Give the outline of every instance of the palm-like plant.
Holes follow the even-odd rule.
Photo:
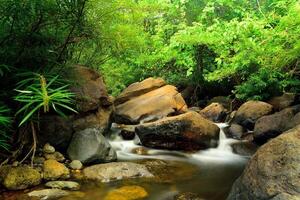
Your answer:
[[[11,122],[10,117],[8,117],[8,115],[9,109],[4,106],[0,106],[0,149],[4,149],[8,151],[10,146],[7,141],[8,141],[9,137],[7,133],[8,130]]]

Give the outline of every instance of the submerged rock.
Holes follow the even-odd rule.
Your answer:
[[[5,187],[10,190],[20,190],[35,186],[40,184],[41,183],[42,177],[40,173],[36,170],[28,166],[21,166],[15,167],[9,166],[8,165],[0,168],[0,178],[1,184]]]
[[[171,117],[167,117],[157,121],[149,123],[145,123],[140,125],[136,127],[136,132],[139,137],[142,144],[147,147],[177,150],[193,150],[209,148],[209,147],[216,146],[219,135],[220,129],[214,124],[208,120],[204,118],[199,114],[191,111],[187,113],[176,116]]]
[[[147,197],[148,195],[147,191],[142,187],[132,185],[134,186],[124,186],[117,189],[115,189],[109,192],[108,193],[104,199],[105,200],[137,200],[142,199]]]
[[[300,181],[299,177],[300,171],[300,126],[298,126],[288,131],[273,139],[258,149],[258,150],[247,165],[241,177],[235,182],[227,199],[230,200],[269,200],[282,199],[278,194],[287,194],[291,195],[291,199],[300,195]]]
[[[250,130],[253,130],[255,122],[261,117],[270,114],[272,111],[273,106],[269,104],[261,101],[249,101],[245,103],[237,110],[237,111],[233,120],[233,122],[241,125],[246,128]]]
[[[67,153],[70,159],[75,160],[79,160],[84,164],[97,163],[101,163],[114,161],[117,159],[116,154],[116,153],[106,139],[102,134],[103,131],[101,129],[93,128],[90,128],[74,133],[73,137],[67,151]]]
[[[46,160],[44,163],[43,167],[44,179],[47,180],[53,180],[62,179],[66,179],[70,177],[70,173],[68,168],[63,164],[58,162],[59,161],[53,160]]]
[[[205,200],[202,198],[197,194],[189,192],[183,192],[185,193],[181,193],[175,196],[174,199],[175,200]]]
[[[36,190],[28,193],[27,195],[30,197],[34,197],[39,199],[46,200],[56,199],[69,195],[70,193],[66,191],[59,189],[44,189],[42,190]]]
[[[133,163],[129,162],[113,162],[115,163],[100,164],[88,167],[83,170],[83,174],[86,179],[90,180],[94,180],[103,182],[107,182],[116,180],[120,180],[132,178],[150,178],[154,175],[150,173],[146,167],[140,164]]]
[[[80,185],[76,182],[70,181],[51,181],[49,182],[48,182],[44,185],[47,187],[59,189],[75,190],[79,190],[80,189]]]
[[[167,85],[136,97],[119,105],[117,105],[115,111],[114,115],[116,123],[133,124],[137,124],[140,122],[144,122],[156,120],[167,116],[171,114],[178,113],[187,112],[187,106],[184,100],[179,92],[178,92],[176,87],[169,85]]]

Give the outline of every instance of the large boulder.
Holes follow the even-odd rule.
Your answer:
[[[249,101],[245,103],[238,109],[236,114],[233,120],[233,122],[241,125],[246,128],[250,130],[253,130],[255,122],[262,116],[270,114],[272,111],[273,106],[269,104],[261,101]]]
[[[150,173],[146,167],[140,164],[138,164],[130,162],[114,162],[112,163],[100,164],[91,166],[84,169],[83,172],[84,178],[90,180],[94,180],[104,182],[134,178],[152,178],[153,174]]]
[[[116,106],[115,111],[115,115],[114,115],[116,123],[135,124],[137,124],[142,121],[144,122],[151,121],[162,118],[171,114],[177,113],[181,113],[187,111],[187,107],[185,102],[180,93],[178,92],[176,87],[169,85],[167,85],[151,91],[147,93],[129,100],[121,104]]]
[[[129,86],[115,99],[114,104],[117,105],[121,104],[131,99],[142,95],[151,91],[159,88],[167,84],[165,82],[163,79],[159,78],[156,79],[151,77],[139,82],[134,83]]]
[[[286,108],[292,105],[294,102],[296,98],[296,95],[293,93],[284,93],[282,96],[274,97],[267,102],[272,105],[275,111],[276,110],[281,110]]]
[[[157,121],[148,123],[142,124],[136,127],[136,132],[140,139],[142,144],[147,147],[177,150],[194,150],[207,148],[216,145],[219,135],[219,128],[214,124],[210,121],[204,118],[199,114],[195,112],[191,111],[177,116],[167,117]]]
[[[95,110],[99,107],[104,106],[108,106],[112,104],[107,92],[105,84],[101,75],[96,71],[92,69],[83,66],[77,65],[70,70],[69,75],[71,80],[77,83],[70,89],[75,93],[76,99],[76,103],[78,111],[85,112]]]
[[[40,124],[39,134],[37,134],[38,138],[39,144],[42,148],[46,143],[50,143],[53,146],[58,150],[62,152],[66,152],[67,149],[72,137],[73,133],[72,122],[73,124],[73,117],[66,117],[66,118],[56,115],[45,115],[41,117]]]
[[[254,140],[259,143],[264,143],[271,138],[273,138],[277,136],[283,132],[290,129],[294,127],[300,123],[300,105],[297,105],[283,110],[274,114],[261,117],[255,124],[254,133]]]
[[[9,166],[8,165],[0,168],[0,181],[2,185],[6,188],[10,190],[20,190],[35,186],[40,184],[42,179],[42,177],[40,173],[36,170],[28,166],[21,166],[15,167]]]
[[[222,104],[218,103],[212,103],[200,111],[200,114],[205,118],[214,122],[220,122],[224,121],[226,117],[226,113],[227,111]]]
[[[82,162],[83,164],[98,163],[108,162],[116,160],[116,153],[112,148],[104,136],[102,135],[103,131],[102,129],[92,128],[87,128],[89,129],[82,130],[75,133],[74,134],[69,146],[67,152],[68,155],[71,160],[78,160]]]
[[[293,196],[300,196],[300,180],[299,176],[300,172],[300,125],[294,128],[273,139],[258,149],[258,150],[247,165],[241,177],[235,182],[227,199],[230,200],[267,200],[271,199],[274,200],[285,199],[280,197],[285,194],[291,195],[291,200]]]

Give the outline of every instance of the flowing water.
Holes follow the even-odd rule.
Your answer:
[[[152,200],[172,200],[176,194],[184,192],[191,192],[199,194],[203,199],[210,200],[222,200],[226,198],[234,181],[241,173],[248,158],[232,153],[231,144],[239,142],[239,141],[232,139],[227,139],[222,129],[228,125],[224,124],[217,124],[221,129],[218,147],[200,151],[193,153],[187,153],[175,151],[147,149],[147,155],[141,155],[134,153],[134,149],[140,148],[138,137],[131,141],[126,141],[118,137],[110,141],[113,148],[117,151],[118,159],[122,161],[126,161],[139,162],[143,160],[154,159],[164,160],[170,163],[171,168],[165,171],[164,170],[166,181],[152,181],[140,179],[135,179],[124,181],[120,181],[109,183],[93,185],[84,185],[83,190],[87,193],[86,197],[79,199],[103,199],[106,193],[116,188],[129,185],[139,185],[146,189],[149,194],[147,199]]]

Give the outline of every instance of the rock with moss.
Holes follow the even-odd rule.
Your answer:
[[[53,160],[46,160],[44,163],[43,167],[44,179],[47,180],[53,180],[62,179],[66,179],[70,177],[70,173],[68,168],[63,164],[58,162],[59,161]]]
[[[10,190],[20,190],[32,187],[40,184],[42,179],[41,175],[37,170],[32,168],[28,166],[20,166],[16,167],[8,166],[9,165],[1,167],[0,172],[0,181],[2,185],[6,188]]]

